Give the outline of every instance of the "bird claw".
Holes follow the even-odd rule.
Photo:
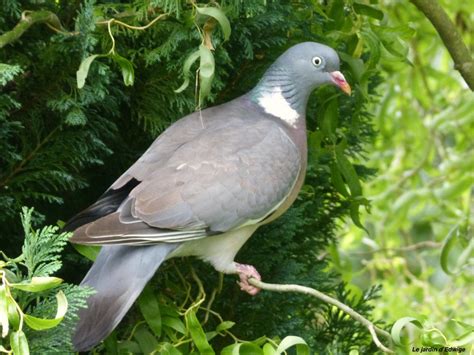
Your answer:
[[[260,275],[254,266],[250,265],[236,263],[236,267],[238,275],[239,275],[240,281],[237,282],[243,292],[244,291],[253,296],[260,292],[261,289],[250,284],[247,279],[254,278],[260,281],[261,277]]]

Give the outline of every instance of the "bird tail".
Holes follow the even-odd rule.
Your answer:
[[[179,243],[163,243],[150,246],[127,246],[121,245],[103,246],[96,260],[81,284],[81,285],[93,287],[96,291],[87,301],[88,307],[79,311],[79,320],[73,338],[73,344],[76,351],[87,351],[93,347],[110,334],[119,323],[137,298],[149,280],[169,254],[181,244]]]

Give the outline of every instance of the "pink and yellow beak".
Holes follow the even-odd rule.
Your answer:
[[[344,76],[340,71],[334,71],[330,73],[330,74],[332,82],[337,86],[345,93],[348,95],[351,95],[351,88]]]

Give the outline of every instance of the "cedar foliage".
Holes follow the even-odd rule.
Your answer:
[[[0,86],[0,208],[4,211],[0,216],[2,250],[16,250],[21,243],[17,215],[22,205],[36,206],[35,222],[65,220],[95,200],[120,173],[138,158],[157,135],[173,121],[194,110],[197,101],[193,84],[180,94],[173,92],[182,83],[182,69],[186,58],[200,45],[201,37],[194,24],[203,26],[205,19],[196,17],[192,4],[185,1],[139,0],[132,2],[86,0],[81,2],[53,1],[37,2],[4,0],[1,5],[5,10],[0,17],[0,30],[4,32],[14,28],[24,10],[50,10],[58,16],[66,33],[55,33],[43,24],[35,24],[17,41],[6,46],[0,53]],[[311,98],[308,113],[310,160],[306,184],[296,204],[282,218],[260,230],[244,247],[236,260],[255,264],[267,282],[292,282],[311,286],[334,295],[365,315],[370,316],[369,300],[376,296],[376,289],[369,290],[363,295],[350,295],[336,274],[328,273],[328,259],[324,252],[335,240],[334,234],[339,219],[350,215],[357,225],[359,207],[367,202],[356,191],[360,179],[368,178],[372,172],[362,165],[354,165],[357,175],[347,176],[340,166],[350,164],[346,158],[363,160],[365,146],[375,137],[365,106],[375,99],[380,51],[377,40],[367,41],[369,47],[364,49],[354,31],[359,31],[371,21],[371,12],[359,10],[340,0],[321,3],[313,1],[251,1],[228,0],[208,5],[221,7],[231,22],[232,35],[226,43],[218,26],[211,33],[216,63],[216,71],[208,104],[223,103],[249,90],[278,55],[293,44],[307,40],[324,42],[343,53],[342,70],[355,89],[352,97],[343,97],[333,88],[320,88]],[[314,351],[320,353],[344,353],[353,348],[365,354],[375,351],[370,337],[362,326],[325,305],[305,297],[263,293],[254,299],[242,294],[235,285],[235,277],[224,277],[225,284],[211,307],[226,319],[237,322],[232,331],[240,338],[254,339],[262,335],[283,337],[289,334],[302,336]],[[85,86],[77,89],[76,73],[82,60],[92,54],[107,53],[112,45],[107,28],[101,21],[114,17],[134,26],[145,25],[162,12],[169,16],[145,30],[132,30],[119,26],[111,26],[116,52],[134,64],[135,80],[133,87],[124,86],[118,64],[109,58],[98,58],[91,64]],[[217,274],[201,262],[192,262],[209,293],[217,284]],[[72,264],[63,271],[67,279],[79,281],[72,269],[81,262],[70,250],[65,257]],[[173,268],[167,268],[156,277],[161,289],[176,279]],[[132,312],[116,334],[124,338],[141,315]],[[232,340],[225,338],[215,342],[216,349],[220,349]],[[365,30],[367,38],[376,37],[371,30]],[[185,296],[182,291],[173,298],[178,300]],[[186,262],[176,261],[183,267]]]

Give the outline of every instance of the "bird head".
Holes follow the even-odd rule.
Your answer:
[[[340,64],[339,58],[335,50],[325,45],[313,42],[305,42],[296,45],[290,48],[280,56],[274,64],[275,69],[279,69],[288,73],[298,84],[298,86],[311,90],[322,85],[327,84],[334,85],[339,88],[345,93],[351,95],[351,88],[344,76],[339,70]]]

